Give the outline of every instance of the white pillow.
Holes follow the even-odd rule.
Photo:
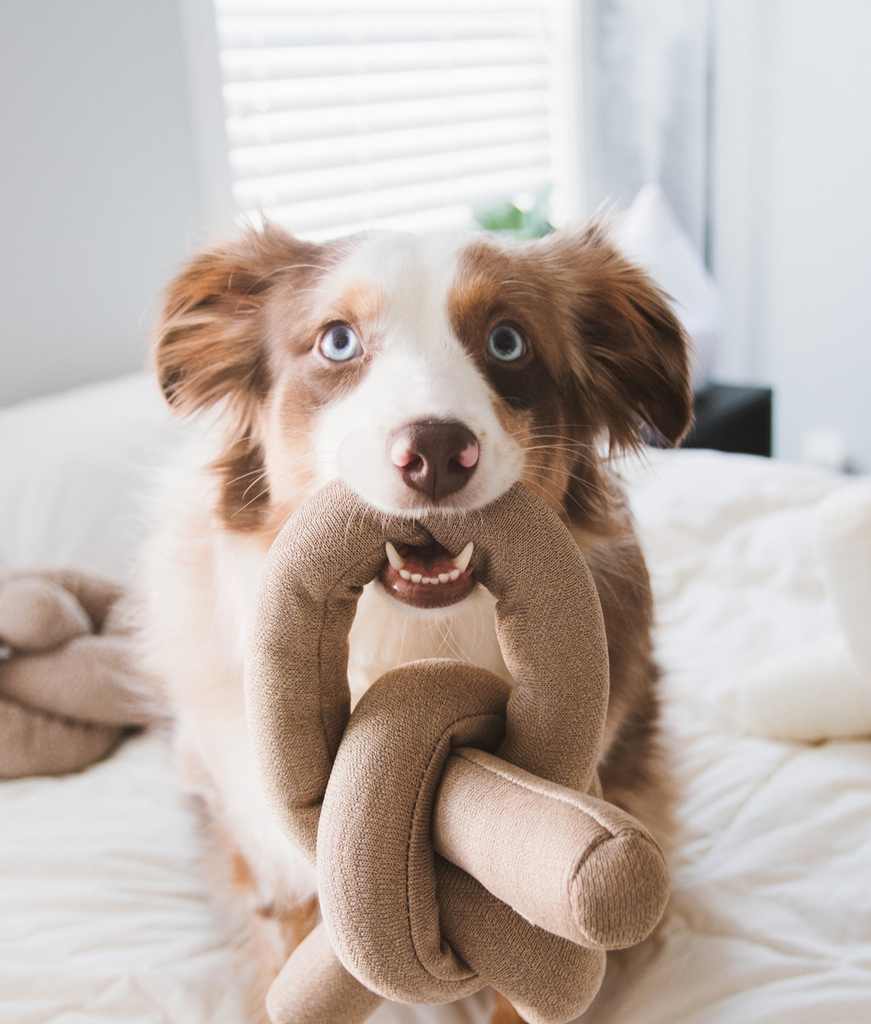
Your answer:
[[[103,574],[123,582],[130,576],[133,555],[144,526],[144,509],[154,471],[177,449],[184,435],[172,421],[151,374],[140,373],[0,409],[0,567],[36,566],[73,567]]]
[[[629,209],[619,222],[617,240],[626,255],[638,262],[671,298],[674,312],[681,321],[692,342],[691,361],[691,381],[694,392],[701,390],[708,381],[723,334],[723,315],[721,301],[717,287],[689,237],[680,224],[660,185],[652,182],[642,187]]]

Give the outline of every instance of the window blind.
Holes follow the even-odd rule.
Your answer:
[[[233,193],[236,205],[248,220],[264,216],[310,238],[334,236],[375,226],[417,230],[470,223],[474,211],[512,199],[522,204],[549,187],[559,196],[566,187],[566,68],[560,39],[570,0],[376,0],[372,3],[349,0],[214,0]]]

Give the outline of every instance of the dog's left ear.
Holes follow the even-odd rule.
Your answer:
[[[635,449],[651,435],[676,446],[692,422],[692,394],[690,384],[688,340],[665,295],[641,269],[619,254],[601,225],[595,223],[581,232],[556,234],[545,240],[562,302],[572,320],[576,343],[569,354],[577,389],[580,421],[600,423],[608,427],[612,449]]]

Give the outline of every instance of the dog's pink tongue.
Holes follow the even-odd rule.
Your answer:
[[[387,559],[379,575],[380,582],[390,595],[402,602],[421,608],[440,608],[456,603],[468,595],[476,586],[472,570],[469,564],[473,548],[471,541],[456,559],[442,546],[436,543],[420,546],[402,545],[398,549],[387,541],[385,548]]]
[[[429,576],[438,575],[442,573],[450,573],[455,567],[454,560],[448,551],[441,545],[434,543],[426,546],[402,546],[399,551],[405,563],[404,568],[413,573],[419,573]]]

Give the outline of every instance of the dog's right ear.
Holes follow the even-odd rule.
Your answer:
[[[163,393],[171,407],[183,415],[204,410],[225,399],[238,406],[243,417],[269,390],[269,377],[263,308],[266,296],[282,272],[315,264],[320,248],[317,244],[300,241],[281,229],[269,224],[263,231],[248,230],[239,238],[196,254],[168,286],[154,335],[152,358]]]

